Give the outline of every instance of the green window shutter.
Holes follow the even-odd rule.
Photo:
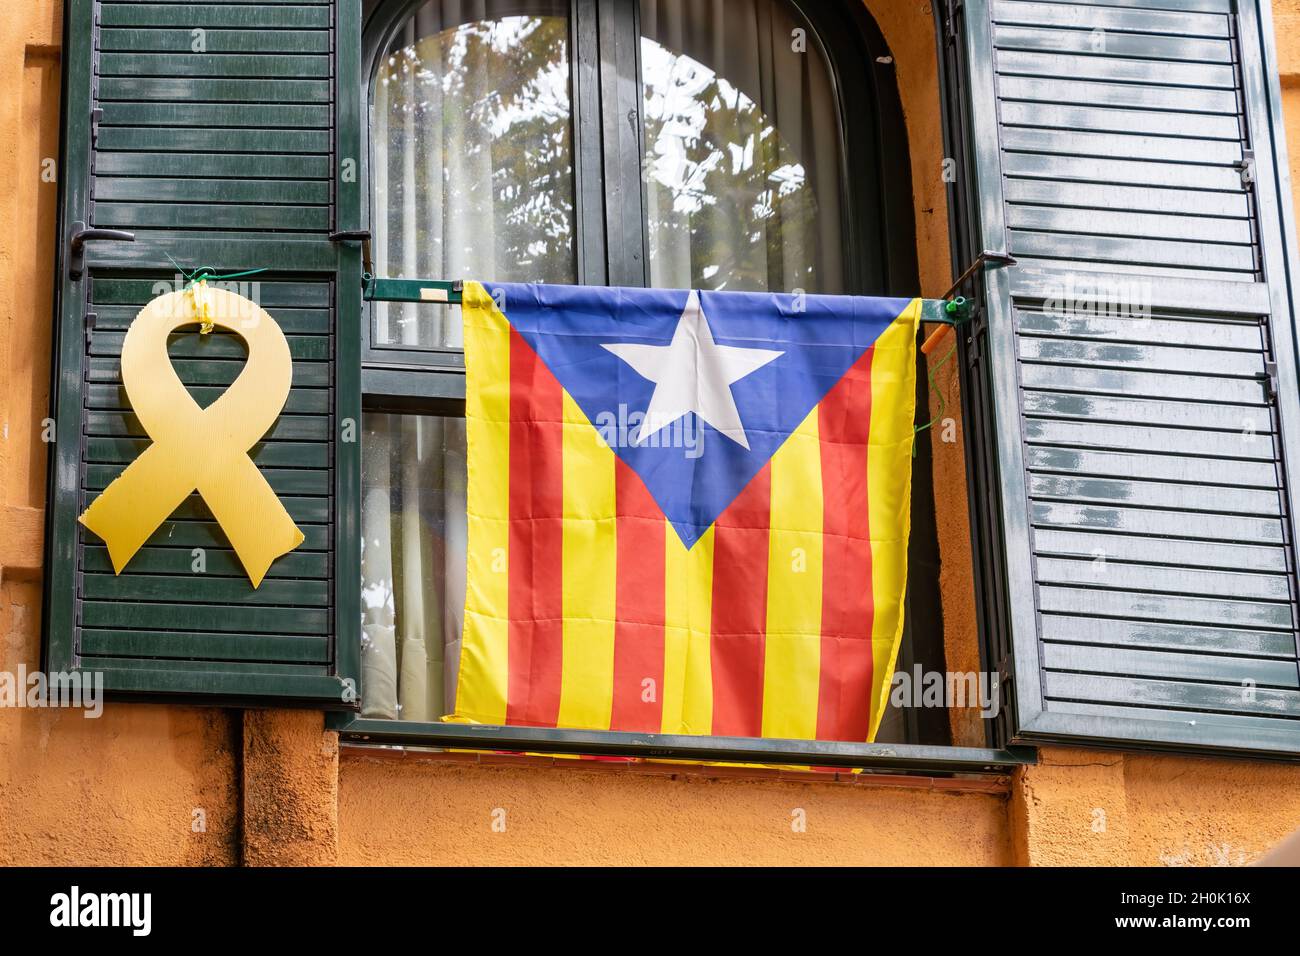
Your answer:
[[[1300,683],[1297,672],[1295,512],[1300,425],[1293,312],[1295,239],[1268,4],[1250,0],[1092,0],[1087,3],[1022,0],[965,0],[948,8],[945,64],[950,143],[965,173],[955,188],[957,241],[968,262],[982,250],[1011,253],[1017,265],[987,270],[986,300],[965,347],[977,554],[987,655],[1011,679],[1003,738],[1300,754]],[[1108,301],[1136,293],[1138,314],[1089,305],[1088,282]]]
[[[355,243],[330,242],[330,233],[360,227],[360,0],[177,3],[70,0],[67,7],[57,341],[53,395],[56,440],[52,449],[48,512],[45,658],[48,669],[103,672],[106,689],[120,693],[234,703],[276,703],[338,708],[356,707],[359,553],[354,502],[358,485],[360,252]],[[121,388],[120,353],[125,330],[145,302],[176,287],[173,260],[190,270],[206,265],[221,274],[260,269],[237,291],[260,302],[286,333],[293,358],[293,384],[283,415],[250,454],[307,538],[300,548],[278,559],[255,591],[200,496],[191,495],[116,577],[102,542],[76,522],[87,504],[149,444]],[[174,334],[169,351],[179,376],[203,406],[214,400],[241,370],[245,350],[235,335],[218,332],[201,338],[191,330]],[[84,273],[76,278],[69,237],[75,224],[134,233],[135,241],[87,241]]]

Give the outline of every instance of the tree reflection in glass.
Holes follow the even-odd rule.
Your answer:
[[[840,211],[839,127],[828,65],[818,48],[802,33],[787,4],[773,0],[645,0],[642,5],[641,68],[644,104],[646,217],[651,280],[653,286],[762,291],[844,292]]]
[[[480,3],[484,17],[460,24],[455,0],[434,0],[420,8],[388,50],[374,83],[372,130],[377,273],[390,276],[568,282],[575,280],[570,74],[566,4],[545,0]],[[460,319],[454,310],[376,303],[374,344],[408,347],[460,347]],[[538,15],[515,15],[522,7],[535,8]],[[496,7],[513,15],[490,16]]]

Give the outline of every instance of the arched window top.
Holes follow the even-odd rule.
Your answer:
[[[840,3],[809,4],[796,0],[410,0],[381,5],[371,37],[371,217],[379,275],[624,284],[758,291],[901,293],[886,262],[888,244],[910,245],[910,216],[904,233],[887,229],[882,133],[868,37],[850,35],[859,15]],[[406,349],[458,347],[455,322],[414,323],[392,308],[378,310],[372,345]]]

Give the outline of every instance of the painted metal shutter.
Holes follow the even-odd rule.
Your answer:
[[[966,344],[968,412],[986,652],[1010,679],[1011,707],[1003,716],[1006,740],[1059,739],[1138,745],[1300,753],[1293,473],[1299,432],[1291,260],[1295,240],[1267,4],[1246,0],[1096,0],[1086,3],[1025,0],[969,0],[948,10],[946,61],[951,137],[966,175],[956,186],[958,242],[972,258],[984,249],[1012,254],[1018,265],[986,271],[987,300]]]
[[[70,0],[67,15],[60,304],[47,557],[46,666],[101,672],[110,691],[236,702],[278,702],[340,708],[355,707],[357,554],[354,501],[357,491],[359,394],[357,363],[361,287],[359,250],[327,239],[331,232],[359,227],[360,0],[179,3]],[[192,494],[116,577],[103,544],[75,521],[90,501],[149,445],[121,387],[120,352],[126,329],[145,302],[178,286],[173,259],[188,270],[207,265],[221,274],[263,268],[233,290],[258,301],[286,332],[293,360],[293,384],[283,415],[250,454],[307,538],[300,548],[277,560],[255,591],[201,497]],[[202,406],[216,398],[240,372],[246,351],[236,335],[219,330],[205,337],[188,330],[173,334],[170,352],[179,376]],[[76,281],[69,276],[68,233],[75,221],[100,229],[129,230],[136,240],[87,242],[86,274]],[[194,572],[198,548],[207,568]]]

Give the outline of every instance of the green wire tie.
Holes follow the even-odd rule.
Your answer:
[[[186,290],[200,282],[211,280],[221,281],[243,277],[267,271],[266,266],[234,273],[218,274],[212,267],[202,266],[191,272],[184,269],[169,253],[165,253],[169,260],[181,275],[188,280],[181,291]]]
[[[189,273],[169,254],[165,252],[169,260],[177,270],[187,281],[180,291],[187,291],[209,280],[222,281],[256,274],[266,271],[266,267],[261,267],[234,273],[219,274],[212,267],[202,266]],[[209,334],[213,329],[212,323],[206,320],[200,320],[200,326],[199,331],[201,335]]]

